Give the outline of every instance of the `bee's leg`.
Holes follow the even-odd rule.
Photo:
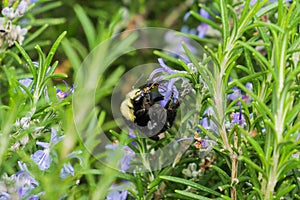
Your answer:
[[[134,113],[136,117],[135,122],[138,126],[147,126],[148,121],[150,120],[149,116],[146,110],[145,109],[141,109],[136,111],[134,112],[136,113]]]
[[[146,110],[144,109],[139,109],[141,110],[137,110],[135,113],[136,116],[139,116],[144,114]]]
[[[174,92],[172,92],[172,96],[168,99],[168,101],[165,106],[164,108],[168,110],[169,109],[171,108],[174,109],[178,108],[180,104],[180,101],[177,99],[174,103]]]

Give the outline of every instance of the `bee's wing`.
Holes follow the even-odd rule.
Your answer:
[[[178,149],[178,152],[173,162],[172,167],[174,168],[175,166],[180,160],[182,156],[188,148],[189,148],[193,141],[193,138],[185,138],[178,140],[176,145],[178,145],[178,148],[175,149]]]
[[[189,147],[194,144],[195,141],[194,138],[190,137],[191,138],[184,138],[177,141],[178,145],[178,152],[176,156],[172,165],[172,167],[176,167],[175,166],[180,160],[182,156]],[[212,151],[213,147],[214,146],[218,144],[215,141],[211,140],[204,139],[202,144],[200,148],[200,149],[196,150],[198,151],[198,156],[201,158],[205,157],[208,154]]]

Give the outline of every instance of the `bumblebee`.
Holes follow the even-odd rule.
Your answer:
[[[158,83],[151,83],[134,90],[130,91],[127,95],[124,101],[121,103],[120,110],[126,123],[130,128],[139,130],[148,137],[154,140],[160,140],[160,134],[172,127],[173,124],[176,117],[177,109],[180,104],[179,100],[174,97],[173,91],[172,94],[163,107],[160,103],[161,101],[165,100],[165,96],[159,93],[158,87],[161,85]]]

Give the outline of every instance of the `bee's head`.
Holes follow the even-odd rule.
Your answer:
[[[134,121],[136,117],[134,114],[134,112],[133,101],[137,101],[136,100],[140,95],[143,92],[139,89],[135,89],[131,91],[126,95],[126,97],[122,103],[121,102],[120,110],[122,114],[125,119],[130,121]]]

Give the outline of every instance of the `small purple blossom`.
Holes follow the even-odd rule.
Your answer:
[[[45,149],[36,151],[33,155],[31,155],[32,160],[39,166],[40,170],[44,170],[43,171],[49,168],[52,160],[50,153],[51,153],[51,147],[60,141],[63,137],[64,136],[58,137],[57,136],[55,129],[52,128],[51,131],[51,138],[49,143],[45,142],[36,142],[37,145],[42,147]]]
[[[206,34],[208,29],[208,25],[206,23],[202,22],[197,28],[197,30],[198,34],[197,34],[199,38],[204,38]],[[203,17],[208,19],[209,17],[209,16],[208,12],[203,9],[200,9],[200,15]]]
[[[247,125],[246,121],[245,120],[244,114],[242,112],[242,108],[240,105],[240,111],[238,112],[233,112],[231,115],[231,125],[237,124],[243,128]],[[249,117],[252,118],[253,114],[251,112]]]
[[[3,16],[8,18],[11,19],[15,18],[16,16],[16,15],[13,8],[7,7],[5,8],[3,8],[1,12]]]
[[[129,138],[136,138],[136,136],[133,130],[134,129],[129,128],[129,133],[128,134]],[[133,141],[130,143],[134,146],[138,146],[137,145],[135,141]]]
[[[113,191],[108,194],[106,198],[106,200],[126,200],[127,198],[128,192],[127,190],[123,190],[121,191]]]
[[[148,79],[148,83],[151,79],[154,82],[159,82],[161,81],[166,77],[170,75],[175,74],[179,72],[178,70],[171,69],[170,67],[165,64],[162,58],[158,58],[158,61],[161,67],[154,70],[153,71],[150,75]],[[161,74],[159,76],[155,77],[157,74]]]
[[[15,11],[14,8],[10,7],[6,7],[2,9],[2,12],[1,12],[3,16],[9,18],[9,19],[13,19],[23,16],[27,10],[28,6],[28,3],[24,0],[22,0],[18,5]]]
[[[251,0],[250,2],[250,6],[255,6],[253,5],[257,3],[257,0]],[[278,0],[270,0],[270,2],[276,2]],[[290,0],[286,0],[285,2],[290,2]]]
[[[250,95],[246,93],[247,94],[242,95],[242,99],[246,104],[250,104],[252,100],[251,96]],[[252,83],[248,82],[247,84],[246,82],[246,88],[251,91],[253,91],[253,87]]]
[[[20,169],[21,170],[9,177],[6,174],[1,177],[0,184],[0,189],[2,190],[0,194],[0,199],[3,200],[9,199],[9,200],[17,198],[18,199],[22,199],[30,194],[33,189],[39,185],[38,183],[30,174],[25,163],[21,163],[19,160],[18,163]],[[32,195],[25,199],[30,200],[35,200],[39,199],[37,195]]]
[[[188,11],[184,16],[183,21],[186,22],[191,15],[190,11],[189,13]]]
[[[114,184],[110,187],[108,195],[106,196],[106,200],[126,200],[128,195],[128,193],[127,189],[134,187],[133,184],[127,181],[124,181],[120,184]]]
[[[64,82],[66,86],[66,91],[63,91],[58,88],[56,88],[56,95],[59,100],[62,100],[69,96],[69,95],[74,93],[74,84],[71,84],[73,85],[69,88],[71,89],[68,89],[68,85],[64,80]]]
[[[5,192],[1,192],[0,195],[0,200],[10,200],[11,199],[11,195],[9,193]]]
[[[173,102],[170,103],[174,103],[178,100],[179,96],[179,92],[175,84],[177,81],[181,80],[182,82],[181,87],[185,88],[189,85],[185,85],[187,80],[181,77],[177,77],[179,78],[174,78],[170,79],[163,83],[159,85],[158,89],[160,94],[165,98],[159,102],[163,108],[169,101],[172,96]],[[172,69],[164,63],[163,59],[159,57],[158,61],[161,67],[154,70],[153,71],[150,75],[148,79],[148,82],[160,82],[164,80],[167,76],[178,73],[188,73],[184,71],[180,71]]]
[[[196,54],[198,51],[198,49],[196,48],[188,37],[177,35],[176,32],[172,31],[170,31],[166,33],[164,38],[167,44],[168,44],[166,48],[171,54],[174,57],[182,59],[183,61],[187,63],[190,62],[190,61],[182,45],[183,41],[187,47],[191,52]],[[196,30],[194,29],[190,29],[186,26],[184,26],[181,28],[181,32],[183,33],[192,34],[196,34]]]
[[[209,121],[210,120],[206,117],[202,119],[200,123],[204,129],[210,129]]]
[[[125,173],[130,167],[130,163],[133,158],[135,157],[135,153],[131,148],[127,146],[123,146],[122,148],[122,152],[123,154],[119,161],[118,166],[120,167],[120,171]],[[106,145],[105,148],[108,149],[115,151],[117,151],[119,146],[119,144],[118,142],[114,142],[114,143]],[[113,154],[110,156],[114,156]]]
[[[123,148],[124,156],[121,160],[121,161],[120,165],[121,163],[120,171],[125,173],[130,167],[130,163],[133,158],[135,157],[135,153],[132,149],[127,146],[124,146]]]
[[[209,14],[206,10],[202,9],[201,8],[199,12],[201,16],[208,19],[210,15]]]
[[[206,156],[209,153],[213,150],[213,147],[217,145],[217,142],[213,140],[207,139],[202,139],[201,142],[201,146],[198,151],[200,152],[199,156],[202,157]]]
[[[52,159],[50,155],[50,144],[49,147],[48,147],[43,150],[39,150],[34,153],[31,157],[34,162],[39,166],[40,170],[44,170],[43,171],[49,168],[51,163]],[[37,145],[41,146],[41,142],[37,142]],[[50,143],[45,143],[48,144]]]
[[[196,29],[192,28],[191,29],[186,25],[184,25],[182,26],[180,31],[184,33],[193,34],[191,35],[196,35],[200,38],[204,38],[208,30],[208,25],[206,23],[202,22]],[[200,9],[199,12],[199,14],[203,17],[207,19],[210,17],[209,13],[205,10],[204,9]],[[190,12],[189,12],[184,15],[183,21],[186,22],[191,15]]]
[[[241,97],[241,90],[236,87],[235,87],[231,90],[233,90],[233,93],[229,94],[228,94],[227,98],[230,100],[234,100],[240,97]]]
[[[71,175],[73,176],[75,175],[75,171],[74,168],[70,162],[67,163],[66,162],[61,170],[60,175],[60,176],[63,180],[64,179],[69,176]],[[82,153],[82,151],[77,151],[70,153],[68,156],[69,159],[71,159],[75,158],[79,160],[81,166],[82,163],[82,160],[80,156],[78,155]]]
[[[180,32],[188,34],[195,35],[197,34],[197,30],[194,28],[190,29],[187,25],[182,25],[181,30],[180,28]],[[183,41],[187,42],[190,40],[185,40]]]
[[[27,88],[29,88],[30,84],[32,83],[32,79],[30,78],[26,78],[24,79],[20,79],[19,82],[20,83],[23,85]],[[20,88],[23,93],[25,92],[23,88],[21,86]]]
[[[163,107],[165,107],[169,101],[169,99],[173,98],[173,102],[169,102],[171,103],[175,103],[178,99],[179,95],[179,93],[175,85],[175,79],[170,79],[169,81],[163,84],[159,85],[158,90],[161,95],[164,96],[164,99],[160,101],[160,105]]]
[[[72,165],[70,164],[72,163],[67,163],[66,165],[65,163],[61,171],[60,176],[63,180],[64,179],[68,177],[70,175],[74,176],[74,169]]]
[[[241,111],[240,112],[236,112],[232,113],[232,124],[238,124],[242,127],[246,126],[245,125],[245,120],[243,115]]]
[[[115,151],[118,149],[119,142],[117,141],[115,141],[111,144],[107,144],[105,147],[105,149],[107,149]]]
[[[207,130],[212,131],[215,133],[219,132],[218,131],[218,127],[215,123],[211,118],[211,117],[215,116],[215,115],[214,111],[212,107],[208,108],[203,114],[203,116],[207,116],[208,117],[204,117],[201,121],[200,119],[200,124],[203,128]]]
[[[233,93],[227,95],[227,98],[232,101],[237,99],[240,98],[247,104],[251,103],[252,99],[249,94],[245,93],[246,94],[242,94],[242,92],[239,88],[235,86],[235,87],[232,88],[233,92]],[[251,91],[253,91],[253,88],[252,83],[248,82],[247,84],[246,82],[246,88]],[[235,104],[237,105],[241,105],[241,102],[239,101]]]
[[[240,108],[239,112],[233,112],[230,117],[230,120],[226,122],[226,127],[230,129],[233,125],[237,124],[243,128],[246,126],[246,122],[244,116],[242,112],[242,105],[241,101],[245,102],[246,104],[250,104],[252,100],[252,99],[248,93],[244,93],[236,86],[232,88],[233,92],[233,93],[227,95],[228,99],[233,101],[238,99],[238,101],[236,103]],[[246,88],[251,91],[253,91],[253,87],[252,83],[248,82],[246,84]],[[250,118],[252,118],[252,112],[250,115]],[[229,81],[232,81],[231,77]]]
[[[248,82],[246,84],[246,88],[251,91],[253,91],[253,87],[252,83]]]
[[[4,17],[0,17],[0,52],[4,51],[9,47],[13,46],[15,41],[17,41],[21,45],[27,33],[27,29],[23,28],[19,25],[15,24],[16,20],[15,19],[20,17],[24,15],[27,10],[28,6],[28,3],[24,0],[23,0],[17,5],[16,9],[12,7],[7,7],[3,8],[1,12],[3,16]]]
[[[27,2],[23,0],[24,1],[21,1],[17,7],[16,12],[19,16],[20,16],[24,15],[27,10],[28,6],[28,3]]]
[[[197,27],[197,30],[198,34],[197,34],[199,38],[204,38],[208,29],[208,25],[205,23],[203,23]]]

